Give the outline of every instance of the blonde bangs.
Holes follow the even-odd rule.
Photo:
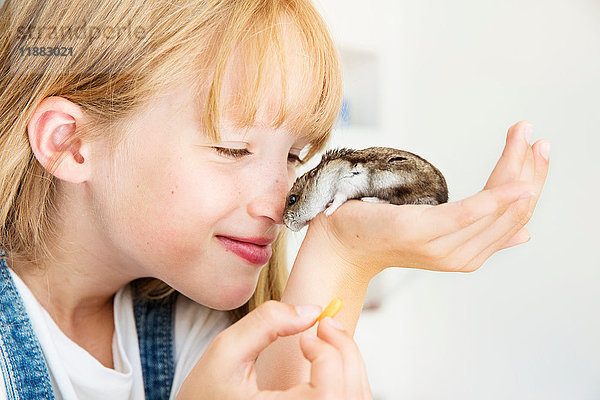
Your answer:
[[[232,17],[224,33],[215,59],[213,79],[209,91],[203,120],[209,137],[216,142],[220,138],[218,121],[225,116],[232,118],[239,127],[254,126],[260,106],[265,107],[269,115],[274,114],[270,124],[275,130],[283,125],[293,133],[309,144],[310,148],[302,161],[307,161],[324,148],[337,119],[342,99],[342,82],[338,53],[325,25],[311,5],[300,2],[286,3],[283,7],[276,2],[257,3],[252,10],[241,8]],[[232,74],[234,91],[229,97],[221,100],[223,92],[222,84],[227,68],[236,67],[236,74]],[[280,95],[273,97],[266,94],[274,84]],[[263,99],[274,99],[276,104],[265,103]],[[274,82],[276,74],[280,77],[279,82]]]

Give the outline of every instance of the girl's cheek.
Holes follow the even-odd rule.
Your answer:
[[[239,198],[233,187],[228,184],[228,177],[217,174],[209,168],[196,168],[193,174],[189,168],[175,164],[164,168],[163,172],[152,177],[145,188],[138,188],[136,196],[139,207],[133,222],[138,226],[137,236],[142,245],[152,247],[152,252],[158,252],[158,255],[178,259],[182,261],[198,258],[200,252],[204,251],[212,236],[221,232],[214,232],[219,221],[225,218],[234,207]]]

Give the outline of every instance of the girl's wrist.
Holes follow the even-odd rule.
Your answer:
[[[318,227],[309,226],[308,230],[299,251],[289,277],[288,282],[282,296],[281,301],[290,304],[318,304],[324,308],[335,297],[340,297],[344,302],[344,306],[336,318],[342,323],[347,331],[353,333],[360,314],[368,286],[374,274],[368,270],[354,264],[340,255],[339,250],[334,248],[324,232]]]
[[[345,247],[331,230],[329,226],[323,223],[322,219],[316,218],[309,226],[305,237],[299,252],[299,256],[303,250],[308,253],[316,255],[321,263],[330,263],[333,277],[357,285],[367,287],[373,277],[385,268],[376,266],[377,263],[374,256],[369,262],[362,263],[357,261],[358,257],[353,257],[352,250]],[[362,254],[368,253],[363,249],[356,249]],[[321,268],[326,268],[325,264]]]
[[[343,306],[335,318],[349,334],[353,335],[361,312],[367,289],[371,277],[362,270],[338,255],[332,248],[329,242],[314,227],[310,227],[300,248],[281,299],[282,302],[295,305],[311,304],[319,305],[324,309],[337,296],[343,300]],[[256,362],[258,388],[266,390],[284,390],[309,380],[311,371],[310,363],[305,359],[300,349],[299,336],[281,337],[260,354]],[[317,323],[306,331],[316,334]]]

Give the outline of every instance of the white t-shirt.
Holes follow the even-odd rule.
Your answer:
[[[133,308],[131,289],[128,285],[117,292],[114,299],[114,319],[115,329],[112,345],[114,369],[107,368],[85,350],[66,336],[55,323],[45,309],[40,305],[24,282],[9,268],[16,287],[22,298],[35,333],[39,341],[49,368],[50,376],[56,397],[65,400],[95,399],[99,400],[114,399],[144,400],[143,378]],[[227,312],[210,309],[197,303],[182,295],[178,295],[175,313],[175,371],[170,400],[174,399],[181,385],[209,344],[217,334],[231,324]],[[0,371],[0,400],[7,400],[6,388]]]

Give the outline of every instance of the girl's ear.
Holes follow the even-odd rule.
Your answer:
[[[72,137],[78,125],[82,125],[84,121],[84,116],[79,106],[72,102],[61,97],[53,96],[44,99],[37,107],[27,126],[29,142],[32,150],[36,158],[44,168],[59,179],[75,183],[85,182],[89,177],[91,171],[90,162],[85,160],[90,151],[89,146],[82,146],[80,142],[68,145],[62,143]],[[49,163],[52,158],[64,156],[63,160],[51,172]]]

